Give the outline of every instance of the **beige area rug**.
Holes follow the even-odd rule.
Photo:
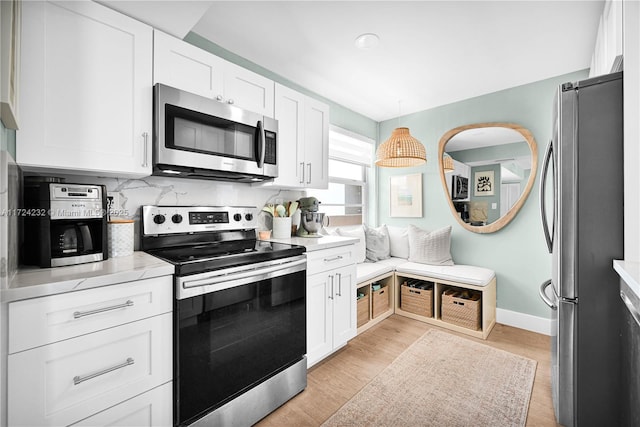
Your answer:
[[[517,355],[444,332],[430,329],[325,422],[323,426],[489,426],[525,426],[537,362]]]

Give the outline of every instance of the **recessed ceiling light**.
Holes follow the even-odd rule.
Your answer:
[[[378,46],[380,40],[378,35],[371,33],[360,34],[355,40],[354,43],[357,48],[362,49],[372,49]]]

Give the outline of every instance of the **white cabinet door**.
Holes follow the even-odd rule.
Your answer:
[[[261,114],[268,117],[274,117],[274,81],[227,61],[224,74],[224,88],[225,102],[235,105],[241,108]]]
[[[224,97],[223,78],[226,61],[193,45],[154,29],[154,50],[153,82],[164,84],[209,98],[222,100]]]
[[[26,170],[55,171],[64,170],[69,173],[88,173],[106,176],[141,177],[151,175],[152,81],[152,28],[146,25],[94,2],[35,2],[23,2],[22,17],[20,82],[21,86],[19,103],[21,126],[17,133],[17,162]]]
[[[99,413],[72,425],[74,427],[106,426],[113,427],[169,427],[173,425],[172,409],[173,407],[173,383],[169,382]]]
[[[172,313],[161,315],[14,354],[8,356],[8,424],[18,426],[55,426],[72,424],[172,380]]]
[[[333,270],[330,274],[333,285],[333,348],[337,349],[343,346],[352,338],[356,336],[357,330],[357,315],[356,284],[356,265],[351,265],[337,270]]]
[[[333,306],[330,293],[330,280],[328,274],[323,273],[307,276],[307,363],[309,368],[331,352],[333,348]]]
[[[161,83],[209,98],[237,106],[243,109],[255,112],[273,118],[274,110],[274,81],[223,59],[193,45],[159,31],[155,30],[154,35],[154,83]]]
[[[303,173],[305,168],[304,137],[304,115],[305,95],[279,84],[275,83],[275,118],[278,122],[277,148],[278,170],[279,177],[274,180],[273,184],[293,188],[304,187]]]
[[[304,180],[307,188],[322,189],[328,189],[328,156],[329,134],[329,106],[311,98],[307,98],[305,109],[305,119],[304,123],[305,127],[305,173]]]
[[[278,167],[279,175],[271,185],[286,188],[311,188],[324,189],[328,187],[329,106],[280,84],[275,83],[275,117],[278,121]]]

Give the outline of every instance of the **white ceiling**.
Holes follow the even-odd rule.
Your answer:
[[[199,2],[205,14],[193,27],[192,31],[226,49],[320,95],[374,120],[379,121],[587,68],[594,48],[599,19],[604,1],[489,1],[217,1]],[[377,33],[380,38],[380,46],[371,50],[359,50],[354,45],[355,38],[362,33]],[[149,16],[159,13],[154,0],[131,2],[108,1],[124,12],[127,3],[144,3]],[[143,10],[130,15],[145,21]],[[169,25],[176,15],[164,17]],[[159,0],[159,4],[176,3]]]

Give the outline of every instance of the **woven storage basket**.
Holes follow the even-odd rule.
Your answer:
[[[405,281],[401,286],[400,307],[402,310],[427,317],[433,317],[433,285],[429,286],[427,289],[423,289],[412,287]]]
[[[365,324],[369,321],[369,296],[368,292],[365,296],[357,300],[357,327],[360,327]]]
[[[384,286],[376,291],[372,291],[372,318],[374,318],[385,312],[389,309],[389,297],[390,295],[388,286]]]
[[[479,330],[481,327],[481,305],[482,301],[480,292],[469,290],[461,290],[452,288],[444,291],[442,295],[441,317],[444,322],[450,323],[473,330]]]

